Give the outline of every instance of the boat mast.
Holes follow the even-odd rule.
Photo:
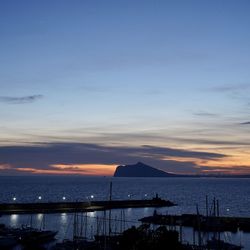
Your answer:
[[[109,211],[109,237],[111,234],[111,208]],[[110,183],[110,187],[109,200],[111,203],[112,199],[112,180]]]

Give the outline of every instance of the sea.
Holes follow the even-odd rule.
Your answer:
[[[158,195],[160,198],[169,200],[177,204],[177,206],[160,208],[143,208],[116,210],[112,210],[112,232],[118,232],[133,225],[137,226],[140,225],[139,219],[143,217],[152,215],[155,211],[160,214],[172,214],[197,213],[197,205],[200,214],[205,214],[206,210],[206,197],[207,195],[209,202],[209,206],[212,210],[212,202],[214,198],[219,201],[220,209],[220,215],[231,216],[250,217],[250,178],[222,178],[204,177],[190,178],[186,177],[152,178],[132,178],[98,177],[68,176],[0,176],[0,203],[25,202],[45,202],[68,201],[79,201],[108,200],[110,193],[110,183],[112,182],[112,200],[133,199],[150,199]],[[57,237],[58,241],[65,239],[71,239],[73,235],[73,228],[74,214],[62,213],[58,214],[51,214],[19,215],[15,214],[9,215],[1,215],[0,222],[12,227],[29,226],[58,231]],[[84,218],[85,226],[84,233],[90,240],[99,229],[100,221],[105,215],[103,211],[87,213]],[[225,232],[220,237],[228,242],[244,246],[244,249],[250,249],[250,234],[239,231],[235,233]],[[183,232],[183,240],[192,242],[193,233],[191,228],[186,228]]]

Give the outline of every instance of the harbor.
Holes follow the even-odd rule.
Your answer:
[[[206,196],[205,203],[205,214],[201,213],[197,204],[196,207],[196,213],[188,213],[179,215],[169,214],[164,215],[156,213],[156,209],[152,216],[145,217],[138,220],[143,223],[147,223],[156,225],[160,225],[177,226],[181,227],[183,226],[192,228],[197,231],[206,232],[236,232],[239,230],[245,232],[250,232],[250,217],[230,216],[224,216],[220,215],[220,206],[219,201],[215,197],[209,204],[208,196]]]
[[[8,195],[8,201],[0,203],[5,210],[1,211],[0,224],[2,223],[0,249],[22,250],[27,249],[60,250],[82,249],[105,250],[122,250],[161,249],[162,244],[172,250],[229,250],[249,249],[249,234],[245,226],[249,221],[248,217],[233,213],[233,209],[230,203],[224,200],[220,200],[220,205],[214,197],[211,202],[205,202],[204,195],[196,202],[188,199],[182,200],[181,192],[177,192],[178,189],[174,188],[174,193],[181,196],[170,195],[171,189],[163,185],[169,184],[158,179],[154,182],[158,189],[154,185],[147,187],[147,180],[138,180],[144,184],[143,189],[131,188],[137,181],[131,180],[124,189],[125,182],[121,181],[115,183],[115,190],[111,183],[102,178],[104,192],[98,194],[97,189],[86,188],[95,179],[90,179],[89,183],[79,185],[83,190],[76,200],[76,192],[71,195],[65,191],[55,196],[53,203],[49,201],[45,192],[38,191],[27,198],[23,193],[13,192]],[[2,247],[5,243],[14,247]],[[199,182],[204,181],[197,179],[191,181]],[[192,206],[183,205],[184,201]],[[150,194],[150,189],[155,191]],[[214,183],[210,178],[209,182]],[[98,187],[100,182],[98,178]]]
[[[0,227],[0,249],[3,250],[31,249],[54,250],[104,250],[162,250],[166,249],[177,250],[240,250],[244,247],[240,244],[232,244],[220,238],[220,234],[215,234],[211,237],[207,234],[196,233],[199,237],[194,236],[193,242],[186,242],[183,238],[184,227],[164,225],[152,226],[148,222],[144,222],[137,226],[124,227],[124,223],[128,222],[125,217],[118,219],[112,218],[109,213],[104,213],[104,217],[95,217],[97,225],[96,229],[90,237],[86,232],[92,227],[87,221],[90,219],[86,213],[74,213],[72,222],[73,228],[73,233],[71,237],[63,240],[57,240],[57,231],[54,230],[40,229],[28,226],[24,226],[19,228],[13,228],[2,225]],[[114,227],[111,227],[115,222],[116,226],[121,225],[120,229],[114,231]]]
[[[193,214],[172,215],[168,215],[154,214],[154,215],[142,218],[139,220],[143,223],[147,223],[157,225],[181,226],[190,227],[194,228],[196,230],[200,230],[206,232],[226,232],[224,231],[232,232],[236,232],[240,230],[244,232],[250,232],[250,217],[227,217],[219,216],[221,217],[208,216]]]

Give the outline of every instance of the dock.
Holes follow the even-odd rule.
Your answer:
[[[100,211],[114,209],[132,208],[155,207],[168,207],[176,205],[172,202],[168,200],[164,200],[158,197],[152,199],[138,200],[117,200],[99,201],[77,202],[47,202],[25,203],[0,203],[0,215],[13,214],[22,214],[43,213],[62,213],[79,212],[83,212]]]
[[[198,231],[209,232],[223,232],[225,231],[236,232],[239,230],[246,232],[250,232],[250,218],[246,217],[239,217],[217,216],[208,216],[193,214],[171,215],[160,215],[155,213],[153,216],[146,217],[139,219],[142,223],[158,225],[181,226],[191,227]]]

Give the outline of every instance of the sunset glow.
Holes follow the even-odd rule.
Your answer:
[[[50,166],[53,168],[47,170],[43,169],[29,168],[20,168],[16,169],[17,171],[30,173],[35,174],[45,174],[62,175],[66,175],[70,174],[75,175],[98,176],[112,176],[116,167],[116,165],[111,165],[91,164],[78,164],[70,165],[72,164],[67,165],[61,164],[57,164],[59,165],[54,165]]]

